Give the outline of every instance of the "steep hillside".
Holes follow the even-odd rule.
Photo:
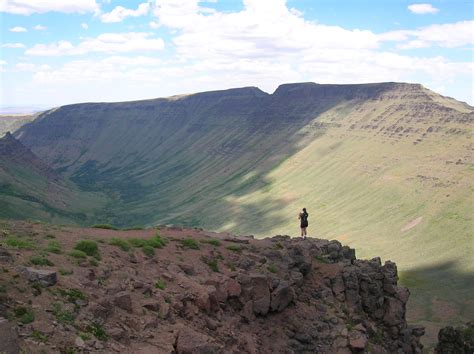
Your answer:
[[[10,222],[0,224],[0,321],[0,352],[16,353],[60,352],[207,354],[214,353],[362,353],[420,353],[419,339],[423,334],[423,327],[406,325],[405,305],[410,293],[406,288],[397,286],[397,266],[390,261],[382,265],[379,258],[357,261],[354,250],[335,241],[291,239],[287,235],[260,240],[206,232],[202,230],[167,228],[125,231],[88,229]]]
[[[5,133],[10,132],[14,132],[23,125],[30,122],[36,118],[37,114],[18,114],[16,115],[0,115],[0,137],[2,137]]]
[[[0,141],[0,218],[48,219],[59,223],[64,222],[83,222],[95,220],[96,214],[99,213],[98,208],[106,200],[102,197],[81,192],[71,183],[67,182],[63,177],[49,167],[27,148],[14,138],[11,134],[7,133]]]
[[[472,255],[472,181],[474,170],[472,156],[473,108],[463,103],[441,96],[415,84],[393,83],[354,85],[323,85],[306,83],[281,85],[271,96],[253,87],[134,102],[77,104],[63,107],[43,113],[34,122],[22,127],[15,135],[38,156],[87,191],[104,191],[115,200],[108,208],[107,221],[120,226],[163,223],[180,224],[261,236],[283,232],[295,235],[298,231],[296,214],[301,207],[306,206],[310,213],[310,231],[312,235],[339,239],[359,249],[364,258],[379,255],[399,263],[403,282],[413,286],[410,317],[428,323],[428,336],[435,336],[437,327],[474,316],[474,307],[470,295],[474,291]]]

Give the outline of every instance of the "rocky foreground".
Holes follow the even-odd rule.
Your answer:
[[[420,337],[424,334],[424,328],[407,326],[404,310],[410,291],[397,285],[397,266],[389,261],[382,265],[379,258],[357,261],[354,250],[335,241],[277,236],[261,240],[211,233],[195,229],[168,228],[122,231],[98,229],[83,229],[16,222],[0,222],[0,352],[55,353],[101,352],[144,353],[416,353],[421,351]]]

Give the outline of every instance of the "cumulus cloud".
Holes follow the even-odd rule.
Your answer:
[[[113,53],[143,51],[155,51],[164,49],[164,41],[160,38],[152,38],[152,33],[140,32],[130,32],[126,33],[104,33],[95,38],[87,38],[82,41],[77,46],[68,41],[61,41],[48,44],[38,44],[26,50],[24,54],[34,56],[50,56],[73,55],[81,55],[96,52]]]
[[[113,23],[122,22],[125,18],[130,17],[136,17],[143,16],[148,14],[151,8],[151,3],[141,3],[136,10],[128,9],[121,6],[115,7],[111,12],[102,14],[100,18],[102,22],[107,23]]]
[[[5,48],[12,48],[14,49],[25,48],[25,45],[21,43],[5,43],[6,44],[2,44],[0,47]]]
[[[217,12],[199,5],[198,0],[158,0],[154,12],[160,24],[179,31],[173,40],[180,57],[202,59],[225,59],[231,61],[238,57],[255,58],[269,58],[279,56],[300,56],[302,52],[325,48],[356,49],[376,48],[378,44],[377,36],[370,31],[357,29],[353,30],[347,30],[338,26],[329,26],[307,21],[298,12],[292,11],[287,7],[284,0],[244,0],[244,10],[237,12],[227,13]]]
[[[403,30],[384,33],[379,36],[380,40],[387,41],[405,42],[399,44],[397,48],[404,49],[424,48],[436,45],[437,46],[448,48],[460,47],[470,45],[474,45],[474,34],[473,36],[474,21],[462,21],[454,23],[448,24],[433,25],[414,30]]]
[[[410,12],[417,14],[434,14],[438,12],[439,12],[439,10],[428,3],[421,3],[417,4],[412,4],[407,7]]]
[[[17,26],[13,27],[8,30],[11,32],[16,32],[18,33],[23,32],[27,32],[27,29],[23,27]]]
[[[39,25],[37,25],[33,27],[33,29],[39,31],[43,31],[47,29],[47,27],[45,26]]]
[[[81,23],[81,27],[86,30],[89,28],[88,24],[86,23]]]
[[[95,0],[76,0],[72,1],[56,0],[0,0],[0,12],[3,12],[22,15],[29,15],[35,13],[43,13],[55,11],[55,12],[70,13],[77,13],[98,12],[99,7]]]

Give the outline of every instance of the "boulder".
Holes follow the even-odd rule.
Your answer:
[[[270,306],[270,292],[267,277],[261,274],[251,274],[250,277],[252,287],[251,292],[253,303],[253,312],[257,315],[265,315],[269,312]]]
[[[385,300],[385,313],[383,319],[385,323],[389,326],[395,326],[399,325],[403,323],[405,319],[405,311],[404,304],[399,300],[388,296]]]
[[[129,293],[125,291],[124,291],[117,293],[114,298],[114,305],[130,313],[134,312],[133,311],[132,301],[131,297]]]
[[[240,296],[242,290],[240,284],[234,279],[231,278],[226,281],[226,283],[227,293],[228,297],[236,297]]]
[[[188,327],[184,327],[179,331],[176,343],[176,350],[177,354],[208,354],[219,353],[222,347],[215,343],[211,338],[192,329]]]
[[[293,290],[286,281],[280,281],[278,286],[271,294],[271,304],[270,306],[272,311],[280,312],[284,310],[292,301],[294,296]]]
[[[445,327],[440,330],[438,334],[438,343],[435,349],[435,354],[449,354],[453,353],[466,354],[474,353],[474,322],[469,322],[464,326],[454,328],[451,326]]]
[[[29,268],[29,267],[25,270],[28,280],[31,282],[37,282],[43,286],[43,287],[47,287],[55,285],[57,282],[57,272],[53,270],[39,269]]]
[[[363,351],[367,345],[367,335],[359,331],[350,331],[348,337],[349,341],[349,345],[353,351]]]
[[[0,318],[0,353],[16,354],[21,352],[18,343],[18,336],[16,332],[12,328],[9,322],[5,318]]]

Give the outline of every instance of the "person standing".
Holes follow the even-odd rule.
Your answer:
[[[299,215],[300,224],[301,232],[301,237],[303,237],[303,239],[306,239],[307,235],[307,231],[306,230],[308,226],[308,218],[309,214],[307,213],[306,208],[303,208],[301,213]]]

